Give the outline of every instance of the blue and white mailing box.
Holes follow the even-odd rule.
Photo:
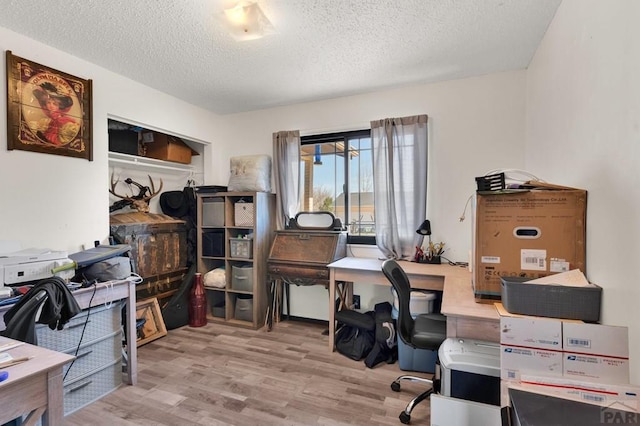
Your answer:
[[[563,375],[569,378],[615,384],[629,384],[629,364],[628,331],[627,327],[614,326],[595,324],[563,322],[563,348],[564,352],[563,367]]]

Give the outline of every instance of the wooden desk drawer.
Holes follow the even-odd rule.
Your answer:
[[[291,284],[302,285],[328,285],[329,279],[329,268],[323,267],[298,266],[275,264],[268,264],[268,273],[271,279],[280,279]]]

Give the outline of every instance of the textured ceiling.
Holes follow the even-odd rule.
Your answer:
[[[527,67],[561,0],[258,0],[259,5],[275,27],[276,33],[257,40],[238,42],[226,33],[220,22],[223,9],[236,5],[237,1],[211,0],[3,0],[0,25],[218,114],[240,112],[369,92],[392,87],[462,78]]]

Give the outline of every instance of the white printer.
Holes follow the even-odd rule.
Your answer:
[[[0,289],[5,285],[15,284],[48,278],[53,276],[52,269],[68,264],[73,263],[65,251],[54,251],[47,249],[41,249],[32,248],[0,255]],[[55,275],[68,280],[74,276],[75,271],[72,267],[71,270],[63,271]]]
[[[440,347],[438,352],[441,384],[440,395],[488,404],[500,406],[500,348],[498,343],[462,338],[447,338]]]

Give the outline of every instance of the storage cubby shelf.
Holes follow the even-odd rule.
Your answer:
[[[266,262],[273,239],[275,224],[275,195],[270,193],[256,192],[219,192],[213,193],[198,194],[197,210],[198,260],[198,272],[204,274],[217,268],[224,267],[225,288],[207,288],[208,320],[257,329],[264,325],[268,302],[267,291],[268,287]],[[238,238],[251,235],[251,239]],[[236,221],[242,222],[241,226],[236,226]],[[242,204],[235,206],[242,200]]]

